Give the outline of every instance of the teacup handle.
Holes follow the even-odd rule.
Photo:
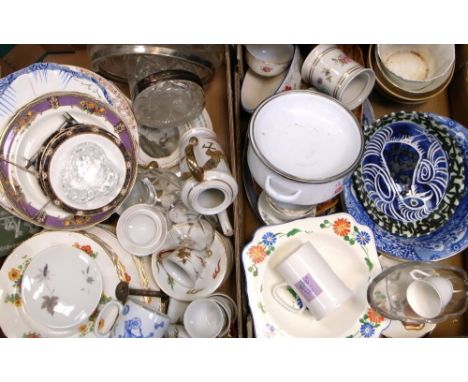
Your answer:
[[[233,236],[234,232],[233,228],[230,222],[229,217],[226,210],[223,211],[217,214],[218,220],[220,224],[222,231],[225,236]]]
[[[94,333],[97,337],[101,338],[105,338],[109,337],[110,333],[114,326],[123,309],[123,304],[116,300],[110,300],[110,301],[106,303],[98,314],[95,321],[94,326]],[[100,332],[99,329],[99,322],[101,321],[102,317],[107,310],[113,306],[117,306],[119,310],[117,315],[116,315],[113,323],[109,327],[108,331],[104,332]]]
[[[187,166],[191,174],[196,181],[202,182],[204,178],[204,170],[198,164],[195,156],[194,149],[198,144],[198,138],[192,137],[189,142],[185,148],[185,158]]]
[[[279,293],[279,290],[289,286],[289,284],[284,282],[282,282],[273,287],[272,294],[275,300],[284,308],[291,312],[296,313],[302,313],[305,309],[305,305],[304,305],[300,308],[296,308],[293,306],[291,306],[291,303],[284,300]]]
[[[301,193],[300,189],[291,194],[285,194],[281,193],[274,189],[271,183],[271,176],[267,175],[265,182],[265,190],[267,193],[269,195],[274,199],[278,201],[287,203],[291,203],[297,200]]]
[[[415,280],[420,280],[427,277],[428,277],[432,276],[428,273],[418,269],[415,269],[409,272],[411,277]],[[420,277],[416,276],[419,275],[420,275]]]

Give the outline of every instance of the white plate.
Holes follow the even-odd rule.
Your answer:
[[[98,309],[111,298],[115,298],[115,289],[119,281],[115,267],[106,251],[95,241],[79,233],[60,231],[44,231],[29,239],[16,248],[6,260],[0,271],[0,326],[7,337],[94,337],[93,328]],[[22,277],[28,266],[37,254],[55,245],[64,245],[80,248],[96,261],[102,276],[103,286],[103,292],[100,299],[98,308],[87,321],[71,329],[59,330],[50,329],[30,319],[24,310],[21,288]]]
[[[52,329],[65,329],[73,327],[87,321],[98,305],[102,292],[102,279],[98,265],[90,256],[80,249],[64,244],[50,247],[36,254],[22,276],[21,292],[25,310],[32,319]]]
[[[17,110],[38,97],[51,92],[66,91],[79,92],[96,98],[114,107],[116,111],[128,127],[136,144],[138,143],[138,131],[137,124],[129,103],[123,93],[113,84],[95,73],[83,68],[65,65],[59,65],[52,63],[37,63],[14,73],[0,80],[0,135],[5,125]],[[12,214],[17,214],[9,201],[5,197],[3,190],[0,185],[0,205]]]
[[[170,155],[166,157],[159,158],[155,158],[150,155],[143,150],[140,145],[138,157],[139,165],[146,166],[153,162],[157,162],[160,169],[161,168],[171,168],[175,166],[179,163],[179,150],[177,147]],[[179,137],[181,137],[185,132],[194,127],[204,127],[213,130],[213,127],[211,119],[206,109],[205,108],[201,114],[198,117],[184,125],[178,127],[179,131]]]
[[[214,241],[210,249],[212,253],[211,257],[206,258],[206,263],[205,268],[195,283],[194,288],[187,288],[175,282],[173,278],[169,276],[160,263],[161,253],[155,254],[151,257],[152,274],[156,282],[163,291],[172,298],[183,301],[192,301],[198,298],[205,297],[216,291],[227,278],[230,272],[232,265],[233,252],[231,247],[221,234],[216,231]]]
[[[389,324],[389,320],[375,313],[367,303],[367,288],[372,278],[381,272],[372,232],[366,226],[358,225],[350,215],[341,213],[323,217],[309,218],[275,226],[262,227],[256,232],[252,241],[243,249],[242,258],[247,279],[247,291],[257,337],[274,337],[281,336],[304,337],[378,337],[383,329]],[[320,321],[315,321],[308,312],[293,313],[281,306],[272,296],[272,287],[284,281],[274,269],[276,265],[286,257],[296,248],[307,240],[314,245],[335,272],[353,293],[351,299]],[[291,305],[297,303],[291,295]]]

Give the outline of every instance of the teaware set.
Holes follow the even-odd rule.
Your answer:
[[[227,211],[237,195],[238,188],[204,105],[203,83],[212,79],[218,52],[188,52],[166,47],[154,48],[143,52],[136,47],[114,48],[107,52],[108,47],[91,47],[93,61],[112,71],[118,55],[131,86],[132,102],[114,85],[96,73],[77,67],[53,64],[36,64],[3,78],[0,96],[1,112],[1,204],[9,213],[45,230],[20,243],[9,255],[0,272],[1,297],[0,324],[4,333],[11,337],[134,337],[159,338],[168,335],[169,324],[184,324],[185,311],[192,301],[209,299],[221,313],[216,324],[221,326],[212,336],[228,336],[237,316],[236,305],[228,296],[217,294],[217,290],[228,278],[234,262],[232,244],[217,228],[227,235],[234,234]],[[206,318],[212,308],[197,304],[195,319],[188,312],[186,320],[189,336],[206,336]],[[140,144],[140,126],[144,126],[146,138],[155,152],[163,152],[165,156],[143,154]],[[115,213],[119,215],[115,226],[96,226]],[[175,150],[167,151],[167,128],[177,131],[171,142]],[[187,84],[196,84],[201,100],[188,92]]]
[[[236,255],[229,237],[235,234],[227,211],[239,195],[238,185],[205,106],[204,87],[213,77],[221,61],[222,47],[197,45],[92,45],[88,51],[96,73],[76,66],[36,63],[0,80],[0,206],[9,214],[1,218],[6,231],[16,233],[0,273],[0,326],[7,337],[190,338],[230,337],[239,312],[235,300],[220,291],[235,265],[235,256],[240,255],[246,282],[246,291],[256,337],[419,337],[431,332],[437,324],[466,311],[468,304],[468,278],[464,270],[435,263],[458,253],[468,247],[468,132],[460,123],[435,113],[396,111],[375,120],[368,98],[375,85],[389,98],[404,103],[421,103],[447,88],[455,69],[454,45],[402,45],[382,44],[369,46],[366,66],[346,54],[337,45],[319,44],[306,52],[297,45],[244,45],[246,70],[240,93],[240,104],[249,119],[244,150],[244,169],[251,187],[259,189],[259,198],[247,198],[264,223],[240,253]],[[108,79],[129,84],[130,100]],[[340,202],[345,212],[334,213]]]
[[[321,44],[313,48],[305,59],[301,71],[303,84],[295,91],[273,92],[252,111],[242,105],[250,114],[246,145],[245,166],[255,186],[263,189],[258,199],[252,198],[252,185],[245,186],[249,201],[267,226],[258,230],[242,254],[247,281],[247,290],[257,337],[294,336],[397,336],[408,337],[412,327],[420,325],[418,334],[423,335],[434,328],[435,324],[466,310],[466,275],[459,269],[435,265],[433,261],[453,256],[467,247],[466,172],[467,161],[466,128],[446,117],[426,112],[395,112],[375,120],[367,99],[375,83],[381,88],[384,80],[401,91],[394,94],[383,88],[384,94],[401,102],[422,102],[436,95],[449,84],[454,68],[454,45],[378,45],[369,47],[369,68],[364,67],[343,53],[337,46]],[[359,248],[368,256],[363,260],[371,274],[362,292],[357,294],[333,259],[334,251],[342,254],[344,242]],[[347,214],[319,216],[317,206],[337,196],[341,195],[342,205]],[[382,271],[376,251],[406,263],[399,265],[392,264]],[[251,59],[256,50],[245,46],[248,70],[261,74]],[[343,240],[337,242],[317,236],[327,228]],[[351,111],[363,104],[363,118],[359,121]],[[341,331],[345,317],[359,323],[347,326],[348,331]],[[243,85],[243,92],[249,84],[247,73]],[[361,310],[351,308],[356,302]]]

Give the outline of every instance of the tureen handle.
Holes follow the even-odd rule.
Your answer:
[[[274,199],[281,202],[290,203],[296,201],[301,194],[301,190],[298,190],[291,194],[284,194],[279,192],[272,187],[271,178],[269,174],[266,178],[265,185],[265,191]]]

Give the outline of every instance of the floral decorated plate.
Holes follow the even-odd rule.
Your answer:
[[[142,166],[147,166],[152,162],[156,162],[159,168],[172,168],[179,164],[179,138],[188,130],[194,127],[204,127],[213,130],[211,118],[205,108],[202,113],[195,119],[181,126],[173,128],[165,128],[159,129],[140,127],[139,130],[140,137],[139,138],[140,146],[139,144],[138,163]]]
[[[400,236],[413,237],[424,235],[437,230],[452,216],[465,190],[465,170],[462,150],[450,133],[451,127],[438,121],[426,113],[410,112],[398,112],[384,116],[365,129],[364,133],[367,143],[362,162],[353,175],[353,180],[360,200],[368,213],[377,224],[388,231]],[[399,147],[410,154],[406,157],[402,151],[388,156],[388,162],[382,154],[391,147]],[[391,142],[385,144],[382,136],[392,135]],[[394,137],[393,129],[399,130],[399,137]],[[424,146],[423,141],[430,141],[429,147]],[[411,157],[419,159],[412,162]]]
[[[434,232],[418,237],[402,237],[386,230],[375,223],[359,199],[351,179],[345,180],[343,195],[343,205],[346,209],[360,224],[364,224],[370,227],[374,233],[377,248],[379,252],[404,260],[417,261],[434,261],[448,258],[464,250],[468,245],[468,177],[466,173],[468,166],[468,130],[458,123],[446,117],[428,113],[428,115],[439,123],[447,126],[453,139],[462,151],[465,171],[464,182],[464,192],[459,201],[453,214],[444,225]]]
[[[228,277],[232,267],[233,253],[232,246],[220,233],[216,232],[215,238],[207,256],[202,259],[204,269],[192,288],[188,288],[176,282],[166,271],[162,266],[161,261],[165,253],[163,252],[153,255],[151,259],[152,273],[155,280],[161,290],[171,297],[183,301],[192,301],[198,298],[205,297],[217,290]],[[180,252],[180,256],[191,256],[190,251]]]
[[[276,337],[280,336],[303,337],[378,337],[389,321],[372,310],[367,302],[367,288],[371,280],[382,271],[377,255],[373,235],[369,228],[356,223],[349,214],[340,213],[322,217],[308,218],[274,226],[262,227],[256,232],[252,241],[243,250],[242,259],[247,280],[247,291],[257,337]],[[338,309],[319,321],[315,321],[309,313],[295,313],[286,309],[273,297],[272,290],[274,286],[283,281],[275,270],[275,266],[292,252],[295,247],[308,241],[313,244],[331,267],[353,293],[352,297]],[[302,306],[302,302],[291,293],[290,300],[291,307]]]
[[[87,321],[96,308],[100,300],[102,292],[102,280],[99,268],[95,261],[81,249],[64,244],[52,246],[35,255],[26,269],[22,277],[21,290],[25,312],[35,321],[47,327],[54,329],[65,329],[73,327]]]
[[[0,326],[7,337],[94,337],[93,328],[99,309],[112,298],[115,298],[115,289],[119,281],[116,269],[111,259],[102,246],[95,241],[80,233],[60,231],[44,231],[27,240],[17,247],[5,261],[0,271]],[[100,297],[98,308],[83,322],[69,329],[52,329],[31,318],[25,311],[24,298],[22,291],[22,286],[24,275],[35,256],[50,248],[58,245],[80,249],[85,255],[91,257],[96,262],[102,277],[102,293]],[[33,275],[37,274],[34,270]]]
[[[136,147],[126,125],[110,106],[86,95],[75,93],[51,93],[33,101],[18,112],[9,122],[3,133],[0,145],[0,154],[9,161],[2,161],[0,169],[0,180],[7,197],[20,215],[26,219],[44,227],[55,229],[76,229],[92,225],[107,218],[113,213],[112,209],[105,210],[90,216],[85,217],[65,211],[52,203],[50,198],[43,193],[38,180],[38,174],[33,171],[25,171],[13,163],[25,168],[31,159],[35,156],[47,138],[58,130],[64,120],[64,113],[68,113],[78,122],[100,127],[118,137],[125,151],[129,153],[130,162],[128,170],[130,179],[129,186],[121,191],[127,194],[136,177]]]
[[[77,92],[93,97],[107,104],[112,105],[130,131],[134,142],[138,143],[138,131],[136,121],[128,101],[121,91],[114,85],[102,77],[86,69],[78,67],[51,63],[36,63],[0,79],[0,134],[10,118],[22,107],[37,98],[49,93],[62,91]],[[16,214],[10,203],[0,191],[0,205],[10,212]]]

